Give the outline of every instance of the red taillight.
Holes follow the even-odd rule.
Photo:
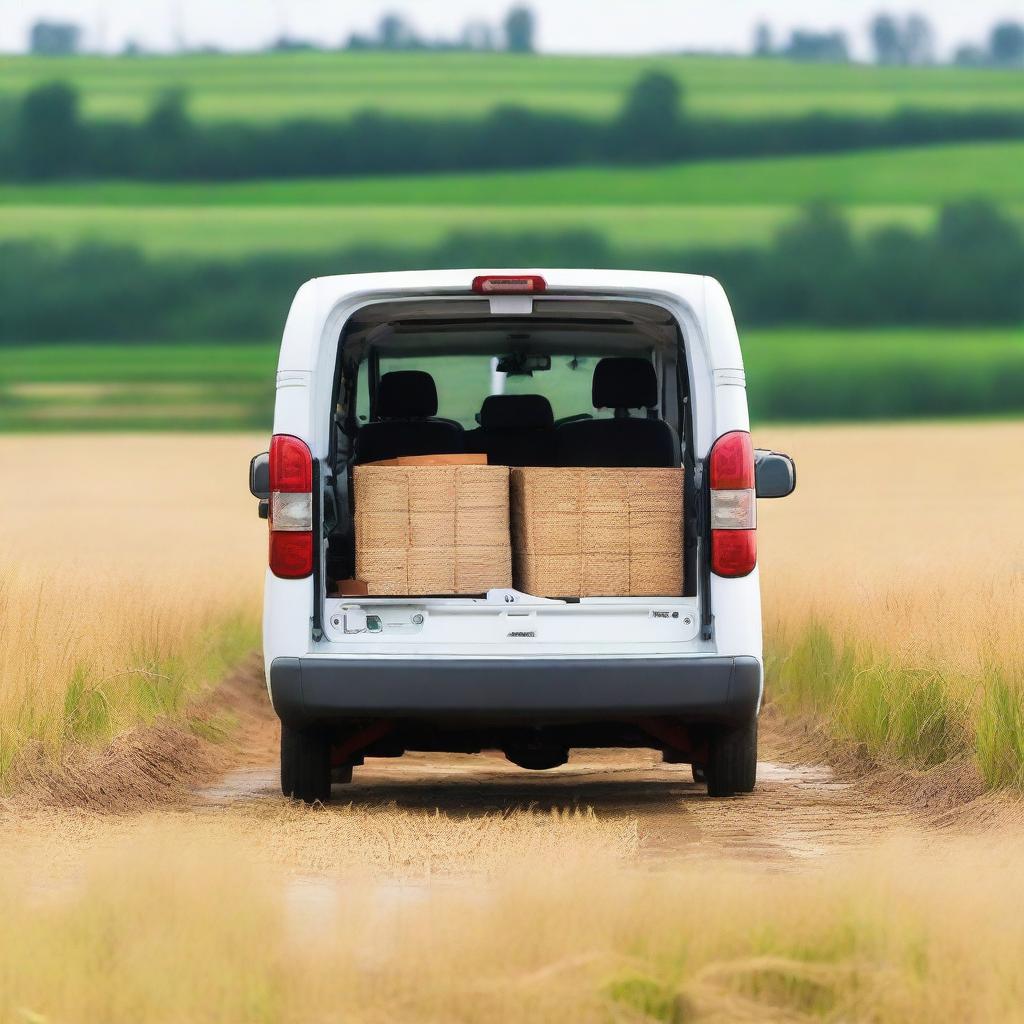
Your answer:
[[[546,283],[543,277],[536,275],[508,276],[489,275],[476,277],[473,282],[473,291],[479,294],[534,294],[546,291]]]
[[[752,442],[750,434],[744,431],[735,431],[724,435],[717,440],[713,447],[710,460],[710,486],[712,490],[754,488],[754,463]]]
[[[270,490],[292,493],[312,492],[312,461],[310,451],[306,444],[298,438],[288,435],[274,435],[271,441],[270,454]]]
[[[310,575],[313,569],[312,494],[312,458],[308,446],[298,438],[288,435],[275,435],[271,441],[269,466],[271,491],[269,515],[270,534],[269,563],[271,571],[279,577],[289,579],[303,578]]]
[[[730,578],[746,576],[755,568],[757,557],[756,534],[756,499],[753,449],[750,434],[744,431],[734,431],[720,437],[713,446],[709,462],[711,548],[711,569],[717,575]]]

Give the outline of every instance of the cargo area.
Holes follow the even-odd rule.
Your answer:
[[[410,652],[454,645],[469,652],[528,647],[570,653],[587,645],[640,653],[691,642],[699,635],[700,548],[692,450],[691,391],[685,339],[676,319],[653,303],[610,299],[496,296],[489,298],[428,298],[374,303],[351,315],[340,334],[332,399],[331,452],[322,486],[321,628],[328,639],[344,639],[356,650],[395,644]]]

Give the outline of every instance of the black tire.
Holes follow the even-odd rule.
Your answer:
[[[710,738],[707,764],[703,766],[709,797],[717,798],[752,792],[756,784],[757,760],[757,721],[756,717],[744,725],[718,732]]]
[[[311,804],[316,802],[329,803],[331,792],[331,747],[329,735],[321,732],[296,730],[282,724],[281,735],[281,787],[284,795]]]

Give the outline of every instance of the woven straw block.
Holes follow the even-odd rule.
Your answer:
[[[358,568],[359,578],[367,583],[368,593],[385,596],[396,596],[408,594],[407,550],[370,549],[362,552],[358,560]]]
[[[525,527],[524,531],[527,550],[540,554],[554,555],[577,554],[581,551],[581,518],[579,513],[571,514],[561,511],[552,512],[540,511],[524,518]]]
[[[486,466],[464,466],[455,468],[457,476],[457,492],[456,499],[459,508],[508,509],[508,476],[506,467]],[[504,476],[504,484],[499,493],[494,484],[499,476]]]
[[[631,512],[657,511],[670,512],[682,516],[684,495],[683,491],[682,470],[674,468],[650,468],[624,471],[628,490],[629,504]]]
[[[456,593],[455,548],[410,548],[407,553],[408,561],[408,594],[443,594]]]
[[[379,512],[383,511],[405,517],[408,512],[409,496],[408,475],[402,468],[375,467],[372,475],[364,472],[365,467],[358,467],[354,474],[354,498],[356,510],[366,512]]]
[[[682,553],[683,547],[682,518],[672,513],[660,512],[631,512],[629,518],[629,553]]]
[[[591,553],[584,556],[582,560],[581,585],[580,595],[589,596],[615,596],[628,595],[630,591],[630,577],[631,563],[629,555],[625,553],[602,553],[598,555]]]
[[[466,508],[460,507],[457,511],[453,522],[454,544],[459,547],[468,546],[509,546],[509,520],[506,501],[505,506],[501,509]]]
[[[511,586],[511,551],[508,545],[496,550],[493,546],[466,546],[455,549],[455,587],[457,593],[479,593],[496,586]],[[496,577],[506,582],[495,583]]]
[[[408,520],[390,513],[370,511],[357,516],[357,531],[366,547],[374,549],[396,549],[401,550],[407,547],[408,535]]]
[[[621,514],[626,511],[629,498],[628,478],[625,472],[619,469],[592,469],[578,475],[577,482],[581,496],[581,508],[586,511],[596,513]]]
[[[453,548],[456,543],[455,516],[450,512],[412,512],[408,522],[408,545],[413,548]],[[367,537],[367,544],[371,543]]]
[[[422,466],[420,467],[402,467],[408,482],[409,504],[410,512],[443,512],[453,514],[456,507],[456,474],[459,467],[437,466]]]
[[[577,513],[580,508],[580,491],[578,481],[570,474],[568,475],[560,469],[531,468],[530,473],[512,473],[513,510],[515,506],[518,493],[522,500],[531,504],[540,503],[546,511],[554,512]]]
[[[604,513],[595,513],[588,511],[581,516],[582,532],[582,551],[591,554],[598,552],[628,554],[629,548],[629,517],[625,511],[612,514]]]
[[[580,554],[547,556],[539,555],[521,555],[516,558],[515,587],[521,591],[535,595],[575,596],[581,594],[582,582],[582,560]]]
[[[681,594],[683,585],[683,565],[681,557],[677,560],[667,558],[633,558],[630,563],[630,596],[665,596]]]

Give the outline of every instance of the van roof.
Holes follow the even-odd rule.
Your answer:
[[[684,313],[683,331],[706,348],[712,368],[743,368],[734,320],[724,291],[715,279],[699,275],[646,271],[491,267],[475,269],[394,272],[320,277],[306,282],[295,295],[284,331],[279,372],[314,372],[320,362],[320,348],[325,339],[336,339],[352,311],[366,304],[415,296],[438,297],[457,295],[481,299],[471,291],[474,277],[491,275],[514,277],[532,275],[542,276],[547,284],[546,297],[590,295],[663,303]]]

